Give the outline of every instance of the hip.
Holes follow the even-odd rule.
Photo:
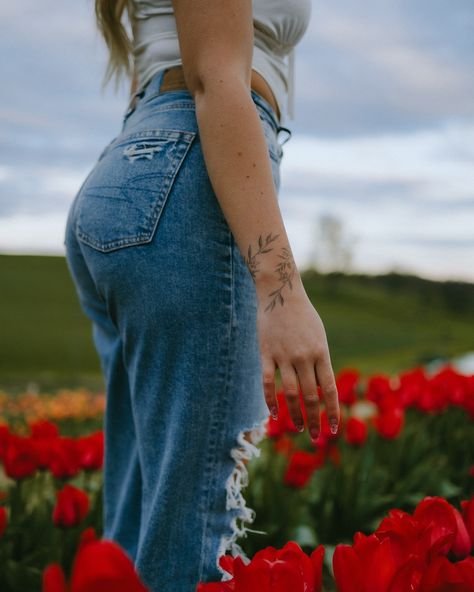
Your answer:
[[[158,92],[162,71],[146,87],[132,108],[124,114],[121,131],[103,150],[75,197],[69,212],[67,225],[73,228],[78,240],[99,251],[106,252],[129,246],[144,244],[152,241],[165,205],[171,194],[178,194],[173,200],[192,200],[194,207],[201,207],[200,218],[218,217],[219,227],[225,224],[208,176],[202,153],[193,97],[187,90]],[[280,187],[280,164],[283,152],[278,140],[279,126],[272,112],[258,94],[252,91],[266,141],[277,195]]]

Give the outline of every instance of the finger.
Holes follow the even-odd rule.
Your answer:
[[[263,387],[265,400],[273,419],[277,419],[278,413],[278,407],[277,398],[275,392],[276,391],[275,384],[275,362],[270,358],[262,358],[263,382]]]
[[[318,382],[322,390],[328,419],[331,429],[331,433],[335,434],[337,431],[340,418],[339,398],[335,378],[330,359],[329,353],[328,354],[318,359],[316,363],[316,373]]]
[[[297,372],[307,416],[308,428],[313,439],[317,439],[320,431],[320,410],[319,397],[317,391],[317,385],[314,365],[308,361],[304,362],[301,362],[295,367]]]
[[[304,420],[301,409],[297,377],[293,366],[287,364],[279,365],[282,384],[290,416],[296,428],[301,432],[304,430]]]

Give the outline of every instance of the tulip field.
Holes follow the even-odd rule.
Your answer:
[[[342,416],[337,434],[331,434],[324,409],[321,413],[321,433],[313,444],[306,430],[298,433],[289,415],[282,390],[278,392],[279,410],[277,419],[269,417],[266,436],[258,446],[260,454],[247,462],[249,482],[243,493],[248,507],[255,511],[255,519],[239,542],[249,559],[224,555],[219,560],[228,577],[223,582],[197,582],[196,592],[472,592],[474,588],[474,375],[463,375],[448,364],[429,374],[421,365],[395,375],[363,375],[355,368],[344,368],[336,374]],[[126,553],[116,543],[102,538],[102,487],[104,394],[81,389],[62,389],[55,392],[10,394],[0,391],[0,590],[7,592],[147,592]]]

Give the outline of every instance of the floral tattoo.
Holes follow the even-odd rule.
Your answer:
[[[269,252],[274,249],[271,246],[269,249],[268,245],[279,237],[278,233],[272,238],[270,232],[267,236],[264,241],[261,234],[259,237],[258,242],[259,249],[256,253],[252,254],[252,248],[249,244],[248,251],[248,257],[246,262],[251,274],[254,281],[256,280],[256,274],[259,270],[258,269],[258,265],[257,256]]]
[[[283,288],[287,285],[292,289],[292,280],[296,270],[296,266],[292,255],[290,249],[286,247],[282,247],[281,252],[278,256],[281,260],[275,268],[277,278],[281,285],[267,295],[272,298],[264,311],[273,310],[277,303],[284,304],[284,299],[282,294]],[[255,283],[257,273],[259,270],[258,266],[259,262],[258,257],[273,250],[269,245],[280,236],[278,234],[272,237],[271,232],[264,240],[260,234],[258,241],[258,250],[252,254],[252,248],[249,244],[246,263]]]

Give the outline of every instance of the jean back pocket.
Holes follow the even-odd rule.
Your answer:
[[[152,240],[162,211],[176,176],[195,137],[197,132],[165,129],[154,129],[132,133],[124,137],[120,136],[107,147],[100,157],[78,196],[77,224],[76,228],[77,238],[96,250],[106,252],[125,247],[147,243]]]

